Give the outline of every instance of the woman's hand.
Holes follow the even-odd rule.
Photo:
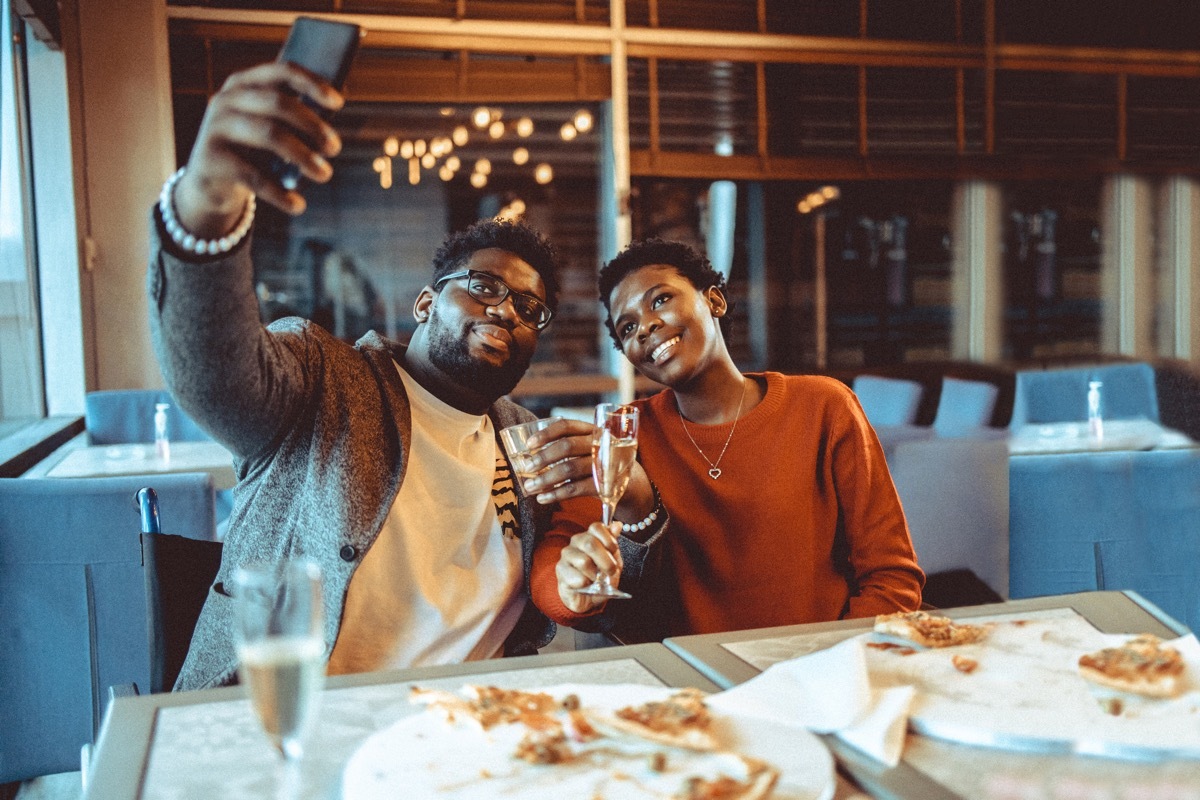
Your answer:
[[[300,214],[306,205],[299,192],[286,190],[269,168],[274,157],[297,165],[306,178],[323,183],[332,176],[332,169],[326,158],[336,155],[342,147],[337,133],[304,100],[320,108],[337,111],[343,104],[343,96],[314,74],[285,62],[270,62],[231,75],[209,103],[189,159],[187,171],[177,186],[174,199],[177,217],[185,229],[200,238],[217,238],[227,233],[241,214],[250,191],[289,214]]]
[[[562,550],[556,569],[557,582],[560,599],[569,610],[575,613],[586,613],[606,603],[605,597],[579,594],[578,590],[592,584],[600,573],[608,575],[612,586],[617,588],[623,565],[623,561],[618,543],[620,524],[615,522],[608,529],[601,522],[595,522],[585,531],[574,535],[567,547]]]

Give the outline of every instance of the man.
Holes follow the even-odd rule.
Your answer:
[[[256,197],[296,215],[305,209],[302,195],[279,184],[269,166],[274,156],[296,164],[308,179],[327,182],[333,172],[327,160],[341,149],[337,134],[300,99],[331,111],[342,105],[342,97],[314,76],[289,64],[271,63],[233,75],[211,100],[186,167],[168,181],[155,212],[149,281],[153,338],[164,375],[181,406],[235,454],[239,483],[219,574],[196,628],[176,689],[222,685],[236,680],[233,602],[226,588],[237,565],[304,556],[324,569],[325,637],[331,675],[533,652],[552,638],[555,627],[526,599],[534,539],[553,513],[570,518],[558,505],[518,500],[495,431],[533,415],[503,398],[523,375],[556,303],[555,256],[547,241],[523,225],[487,221],[449,238],[435,256],[433,280],[420,292],[413,309],[418,326],[407,349],[372,332],[350,347],[309,321],[292,318],[261,327],[253,288],[248,239]],[[562,466],[579,485],[588,467],[585,459]],[[594,515],[589,508],[580,515],[580,530]]]

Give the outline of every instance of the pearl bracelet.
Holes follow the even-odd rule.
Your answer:
[[[158,209],[165,229],[174,244],[185,253],[196,255],[217,255],[229,252],[245,238],[253,224],[256,206],[255,194],[250,194],[238,223],[230,233],[218,239],[203,240],[196,237],[183,228],[176,215],[173,202],[173,195],[175,187],[184,174],[187,167],[180,167],[165,183],[159,196]]]
[[[642,520],[636,523],[621,523],[621,533],[627,534],[644,531],[652,526],[658,517],[659,511],[662,507],[661,499],[656,489],[654,490],[655,502],[655,506],[648,516]]]

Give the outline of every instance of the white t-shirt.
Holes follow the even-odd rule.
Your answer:
[[[522,549],[516,530],[505,533],[498,518],[492,490],[498,463],[505,464],[489,417],[469,414],[448,406],[420,386],[397,363],[412,409],[412,436],[404,481],[379,534],[350,581],[339,635],[330,658],[329,675],[455,663],[501,655],[504,641],[524,609]]]

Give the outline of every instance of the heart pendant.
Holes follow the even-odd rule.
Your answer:
[[[719,468],[713,467],[708,470],[708,473],[711,478],[715,480],[721,476],[722,472]]]

